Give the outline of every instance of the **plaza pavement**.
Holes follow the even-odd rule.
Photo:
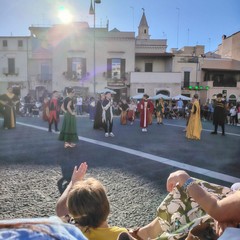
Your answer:
[[[105,138],[103,130],[92,130],[93,123],[87,115],[77,117],[78,134],[80,141],[75,149],[63,149],[63,142],[57,141],[58,133],[49,133],[47,123],[37,117],[17,117],[17,129],[7,130],[0,129],[0,174],[1,186],[3,194],[0,198],[0,206],[1,218],[28,217],[54,215],[55,201],[59,196],[65,183],[69,180],[72,172],[73,166],[78,165],[82,162],[87,161],[89,168],[88,175],[100,179],[107,188],[113,212],[110,218],[111,223],[126,226],[142,225],[149,222],[155,215],[157,206],[167,193],[165,187],[166,179],[171,172],[181,168],[187,170],[192,176],[230,187],[235,182],[240,182],[240,127],[226,125],[226,136],[209,134],[214,129],[211,122],[202,122],[203,128],[201,141],[187,140],[183,131],[185,127],[185,120],[181,119],[164,120],[164,125],[157,125],[155,118],[147,133],[141,132],[138,119],[131,125],[120,125],[119,117],[115,117],[113,126],[114,138]],[[0,124],[4,121],[0,117]],[[62,117],[59,126],[61,128]]]

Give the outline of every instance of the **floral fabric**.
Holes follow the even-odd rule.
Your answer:
[[[207,223],[212,224],[214,220],[203,210],[200,207],[194,200],[187,195],[183,189],[178,186],[171,192],[167,196],[157,209],[157,215],[161,224],[163,230],[164,232],[155,240],[170,240],[185,239],[190,231],[195,227],[202,223]],[[231,189],[226,187],[210,183],[197,179],[197,183],[203,188],[215,195],[220,199],[226,197],[231,191]]]

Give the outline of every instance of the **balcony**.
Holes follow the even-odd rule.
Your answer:
[[[178,63],[198,63],[199,61],[198,57],[194,56],[190,57],[183,57],[178,60]]]
[[[83,81],[89,78],[90,74],[88,72],[86,73],[80,74],[75,71],[66,71],[62,73],[66,80],[73,81]]]
[[[6,76],[15,76],[13,75],[18,76],[19,74],[19,68],[15,68],[13,71],[11,68],[11,70],[7,68],[3,68],[2,71],[2,73]]]

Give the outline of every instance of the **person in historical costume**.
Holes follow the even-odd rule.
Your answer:
[[[185,113],[186,125],[185,129],[182,131],[186,132],[187,130],[187,128],[189,121],[191,113],[192,106],[193,104],[193,100],[189,102],[188,102],[185,109]]]
[[[129,109],[127,115],[128,120],[129,120],[131,125],[134,123],[135,119],[135,118],[137,107],[136,102],[135,104],[134,100],[131,100],[129,105]]]
[[[154,105],[152,101],[150,100],[148,100],[148,103],[150,107],[149,106],[148,117],[148,125],[151,125],[153,120]]]
[[[222,95],[220,92],[218,95],[217,93],[217,98],[214,104],[214,108],[213,119],[214,131],[210,133],[213,134],[217,134],[218,125],[220,125],[222,128],[222,134],[224,137],[225,133],[225,128],[226,110],[225,105],[226,105],[224,100],[222,100]]]
[[[140,114],[140,127],[142,128],[142,132],[147,132],[147,128],[149,123],[149,113],[153,112],[154,108],[154,107],[151,101],[148,98],[150,97],[146,94],[144,94],[142,99],[138,104],[138,110]]]
[[[96,129],[103,129],[102,114],[103,110],[102,109],[102,103],[105,98],[105,94],[102,94],[101,93],[100,98],[97,102],[96,107],[94,121],[93,128]]]
[[[20,100],[13,92],[13,88],[8,86],[7,93],[0,96],[0,103],[2,106],[4,119],[3,126],[4,129],[12,129],[16,127],[16,106],[20,101]]]
[[[126,125],[127,123],[127,113],[129,109],[129,106],[125,98],[124,100],[123,98],[121,106],[119,106],[120,112],[121,110],[120,121],[121,125]]]
[[[48,114],[49,130],[47,131],[52,132],[52,129],[51,129],[53,122],[55,127],[55,132],[58,132],[58,126],[60,110],[59,99],[59,93],[57,91],[53,91],[52,96],[49,102],[49,116]]]
[[[102,116],[102,120],[105,132],[105,137],[110,137],[108,136],[114,137],[114,135],[112,131],[113,125],[113,113],[112,108],[113,102],[111,97],[111,93],[110,92],[106,92],[105,94],[105,98],[102,103],[102,111],[103,109]]]
[[[43,100],[42,111],[42,118],[44,121],[48,121],[49,115],[49,97],[47,96],[45,96]]]
[[[68,147],[72,148],[76,146],[75,141],[76,143],[79,139],[78,140],[76,121],[76,115],[74,111],[74,106],[73,102],[74,92],[72,88],[68,88],[67,91],[67,96],[64,100],[62,105],[61,108],[64,113],[64,117],[61,131],[60,132],[59,139],[60,141],[64,141],[64,148],[68,148]]]
[[[157,124],[163,124],[163,120],[164,108],[164,103],[163,98],[160,98],[158,102],[156,104],[156,112],[157,120]]]
[[[94,97],[92,97],[90,98],[89,107],[89,119],[93,121],[94,121],[95,116],[96,112],[96,103]]]
[[[193,98],[193,103],[190,115],[189,121],[187,127],[186,136],[189,140],[190,139],[200,140],[201,136],[202,126],[201,121],[200,110],[200,106],[198,98],[198,94],[195,94]]]

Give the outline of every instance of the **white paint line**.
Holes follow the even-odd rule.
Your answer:
[[[168,126],[172,126],[177,127],[185,128],[186,126],[179,125],[175,124],[164,123],[164,125]],[[226,136],[227,135],[237,136],[240,137],[240,134],[233,133],[225,132]],[[213,130],[206,129],[202,129],[202,131],[211,132],[214,130],[212,129]],[[222,134],[220,133],[222,132],[218,131],[219,134]]]
[[[216,172],[203,168],[202,168],[187,164],[178,162],[173,160],[157,156],[152,154],[146,153],[136,150],[120,146],[109,143],[79,136],[79,140],[87,142],[112,149],[130,154],[141,157],[140,159],[142,160],[147,159],[171,166],[188,171],[189,171],[209,177],[228,182],[233,183],[240,182],[240,178],[237,178],[229,175]],[[36,126],[28,124],[17,122],[18,124],[22,125],[41,130],[47,131],[49,129],[42,127]],[[58,133],[53,132],[53,133],[58,134]]]

